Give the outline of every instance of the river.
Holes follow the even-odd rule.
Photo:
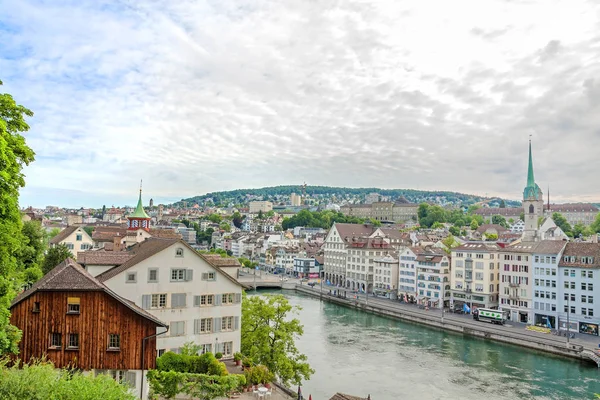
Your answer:
[[[403,399],[486,399],[594,399],[593,393],[600,393],[600,372],[595,366],[518,347],[486,341],[381,317],[329,303],[290,291],[283,291],[291,304],[302,307],[297,316],[304,326],[304,334],[297,342],[298,349],[308,356],[309,363],[316,372],[309,381],[303,383],[302,391],[306,399],[311,393],[314,400],[327,400],[336,392],[366,397],[370,393],[372,400]]]

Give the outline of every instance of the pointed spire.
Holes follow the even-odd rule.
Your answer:
[[[531,140],[531,136],[530,134],[529,145],[529,159],[528,170],[527,183],[527,187],[533,187],[533,189],[536,185],[534,177],[533,165],[532,156]]]
[[[140,181],[140,188],[138,202],[135,210],[134,213],[129,216],[129,217],[136,218],[145,218],[149,219],[150,218],[146,213],[143,207],[142,198],[142,181]]]

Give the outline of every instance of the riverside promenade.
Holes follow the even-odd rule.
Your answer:
[[[597,351],[600,338],[576,333],[576,338],[572,339],[567,344],[567,338],[550,334],[526,330],[526,324],[508,322],[504,326],[481,322],[473,320],[471,315],[463,315],[444,312],[439,309],[421,309],[414,305],[402,303],[398,301],[369,296],[368,298],[363,294],[359,294],[355,300],[354,295],[349,290],[344,298],[344,289],[331,286],[323,286],[322,291],[319,286],[296,285],[295,290],[302,293],[344,306],[388,317],[421,324],[444,330],[529,348],[554,354],[588,361],[591,366],[600,366],[600,358]],[[333,295],[334,291],[341,291],[343,296]]]

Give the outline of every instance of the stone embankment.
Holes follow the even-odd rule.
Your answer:
[[[387,301],[383,301],[369,298],[367,302],[362,294],[359,299],[351,298],[343,298],[329,294],[329,288],[321,292],[318,287],[312,288],[298,284],[294,290],[329,302],[382,316],[425,325],[435,328],[495,341],[529,348],[554,354],[588,361],[596,363],[600,366],[600,362],[594,349],[585,347],[574,340],[567,345],[566,339],[557,336],[506,326],[497,325],[471,320],[432,309],[428,311]],[[335,288],[331,288],[332,293]]]

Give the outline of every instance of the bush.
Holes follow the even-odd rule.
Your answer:
[[[98,399],[111,400],[133,400],[137,398],[129,392],[127,386],[118,383],[108,375],[84,375],[78,372],[56,369],[51,362],[37,361],[30,364],[24,364],[22,368],[18,368],[18,362],[12,367],[6,367],[7,360],[0,361],[0,399],[13,400],[19,400],[23,399],[34,400],[59,399],[64,400],[94,400]]]
[[[215,359],[213,360],[212,360],[208,367],[208,374],[211,375],[223,376],[228,375],[228,372],[226,367],[224,363],[216,359]]]
[[[253,385],[260,384],[264,384],[273,381],[274,375],[266,366],[262,365],[257,365],[247,369],[244,373],[247,383]]]
[[[153,395],[158,395],[167,399],[171,399],[180,393],[196,398],[207,400],[226,396],[232,391],[246,384],[245,376],[241,375],[215,376],[203,374],[198,374],[180,373],[172,371],[164,371],[150,370],[147,375],[149,384]]]
[[[223,356],[224,355],[220,352],[218,352],[215,354],[215,358],[217,359],[221,359]]]
[[[243,356],[240,352],[236,352],[235,354],[234,352],[234,361],[241,361],[243,357]]]

